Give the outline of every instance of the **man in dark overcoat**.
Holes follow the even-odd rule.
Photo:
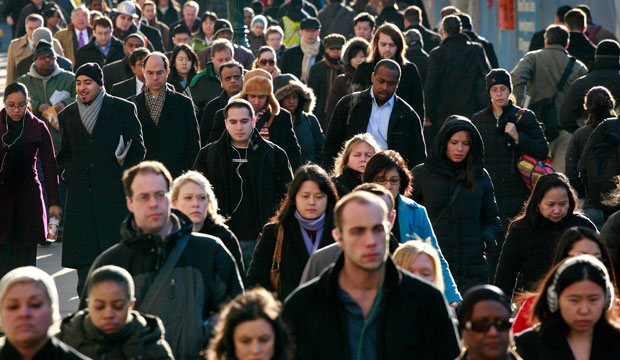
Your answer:
[[[118,230],[127,213],[121,179],[123,171],[143,160],[145,153],[141,127],[133,103],[107,94],[103,87],[103,72],[97,63],[88,63],[81,66],[76,72],[76,101],[67,106],[59,115],[61,139],[61,149],[57,157],[59,169],[67,185],[67,193],[62,260],[62,266],[78,269],[78,294],[82,294],[82,288],[90,266],[98,255],[119,241]]]

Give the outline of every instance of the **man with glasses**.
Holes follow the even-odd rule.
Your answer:
[[[323,163],[325,169],[331,169],[335,158],[345,142],[356,134],[369,132],[383,150],[389,149],[399,152],[405,160],[409,169],[424,161],[426,154],[425,144],[421,120],[415,111],[401,98],[395,92],[400,81],[401,67],[392,59],[383,59],[377,63],[371,76],[372,86],[368,89],[345,96],[339,101],[329,122],[323,153]]]

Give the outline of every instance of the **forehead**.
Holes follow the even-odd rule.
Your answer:
[[[346,204],[344,208],[341,209],[341,224],[343,228],[348,227],[371,227],[381,223],[383,220],[383,213],[382,209],[378,204],[370,203],[362,203],[362,202],[353,200]]]
[[[476,303],[472,309],[471,319],[487,318],[500,317],[507,317],[511,314],[506,307],[499,302],[494,300],[483,300]]]
[[[85,16],[86,14],[86,12],[82,9],[78,9],[73,12],[72,16]]]
[[[125,46],[130,47],[132,47],[143,46],[143,42],[141,40],[134,37],[130,37],[132,38],[128,38],[125,43]]]
[[[175,38],[182,37],[190,37],[190,35],[184,32],[180,32],[175,34],[174,35]]]
[[[237,119],[248,119],[250,118],[250,114],[249,110],[245,107],[231,107],[233,108],[229,108],[228,112],[227,117],[228,120]]]
[[[374,73],[375,77],[379,77],[383,79],[394,80],[398,79],[398,72],[389,68],[386,66],[380,66]]]
[[[237,74],[241,74],[241,73],[240,69],[236,66],[229,66],[222,69],[222,76],[229,76]]]
[[[76,81],[82,81],[80,82],[90,81],[94,82],[95,81],[91,78],[85,75],[79,75],[76,79]]]
[[[168,191],[168,188],[166,180],[163,175],[159,174],[149,171],[142,171],[137,173],[132,182],[131,187],[134,193],[135,194],[143,192],[147,192]]]
[[[162,70],[166,67],[164,65],[164,61],[160,56],[154,55],[156,56],[151,56],[149,57],[147,62],[145,63],[144,64],[145,69],[150,70]]]
[[[378,40],[379,42],[388,43],[394,43],[394,41],[391,36],[385,33],[380,33],[379,36]]]
[[[355,26],[370,27],[370,22],[368,21],[358,21],[355,25]]]
[[[108,27],[100,24],[96,24],[95,27],[95,31],[98,32],[107,31],[111,31],[111,28]]]

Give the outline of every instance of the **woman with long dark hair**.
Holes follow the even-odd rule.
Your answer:
[[[186,93],[189,97],[189,90],[188,88],[191,81],[198,71],[199,67],[199,61],[196,53],[188,44],[183,44],[176,46],[172,53],[170,61],[170,73],[168,77],[168,83],[172,84],[177,92],[182,93]]]
[[[552,254],[562,234],[569,228],[575,226],[583,226],[595,230],[594,224],[584,216],[576,212],[577,201],[574,191],[570,185],[566,176],[560,173],[550,173],[540,177],[536,183],[520,215],[515,218],[509,225],[507,236],[502,248],[495,278],[495,284],[503,290],[508,296],[512,296],[520,273],[523,278],[523,290],[532,291],[538,281],[548,269],[552,259]]]
[[[542,282],[535,300],[533,315],[540,320],[540,324],[517,335],[515,339],[517,352],[525,359],[531,360],[576,359],[620,359],[620,330],[618,326],[615,290],[606,268],[601,262],[591,255],[580,255],[564,260],[549,271]]]
[[[211,11],[205,11],[201,17],[201,25],[199,29],[197,34],[193,37],[189,44],[193,48],[195,52],[198,52],[205,49],[209,47],[214,40],[214,26],[217,19],[217,14]]]
[[[326,172],[320,167],[316,165],[304,165],[297,170],[293,179],[289,185],[287,195],[277,212],[264,227],[256,248],[249,268],[247,280],[249,286],[259,285],[271,291],[277,291],[279,298],[283,299],[298,286],[306,263],[311,255],[317,250],[335,242],[330,232],[334,227],[332,210],[338,199],[335,188]],[[274,264],[274,252],[280,247],[281,257],[279,264],[280,284],[271,284],[271,271]]]
[[[59,191],[59,186],[54,148],[49,130],[45,123],[34,115],[28,107],[29,100],[27,87],[20,83],[11,83],[4,90],[4,108],[0,112],[0,271],[0,277],[16,267],[36,264],[37,244],[46,244],[48,215],[43,197],[42,187],[37,177],[37,160],[40,160],[49,209],[49,217],[60,221],[62,213]]]
[[[436,137],[424,163],[416,166],[413,170],[413,200],[424,206],[427,210],[440,246],[461,293],[465,293],[471,286],[488,284],[490,271],[484,254],[496,245],[496,240],[500,225],[493,187],[490,177],[483,167],[484,147],[478,129],[465,117],[453,115],[444,122]]]

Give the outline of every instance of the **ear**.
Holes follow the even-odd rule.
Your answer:
[[[396,218],[396,214],[397,216],[396,210],[392,210],[391,214],[389,216],[390,228],[391,230],[394,226],[394,225]]]
[[[135,305],[135,299],[132,299],[129,304],[128,308],[130,309],[128,310],[133,310]]]
[[[338,230],[339,229],[334,228],[332,231],[332,236],[336,242],[341,248],[342,246],[342,244],[341,235]]]
[[[128,209],[132,214],[133,212],[133,203],[131,198],[127,196],[126,197],[126,205]]]

